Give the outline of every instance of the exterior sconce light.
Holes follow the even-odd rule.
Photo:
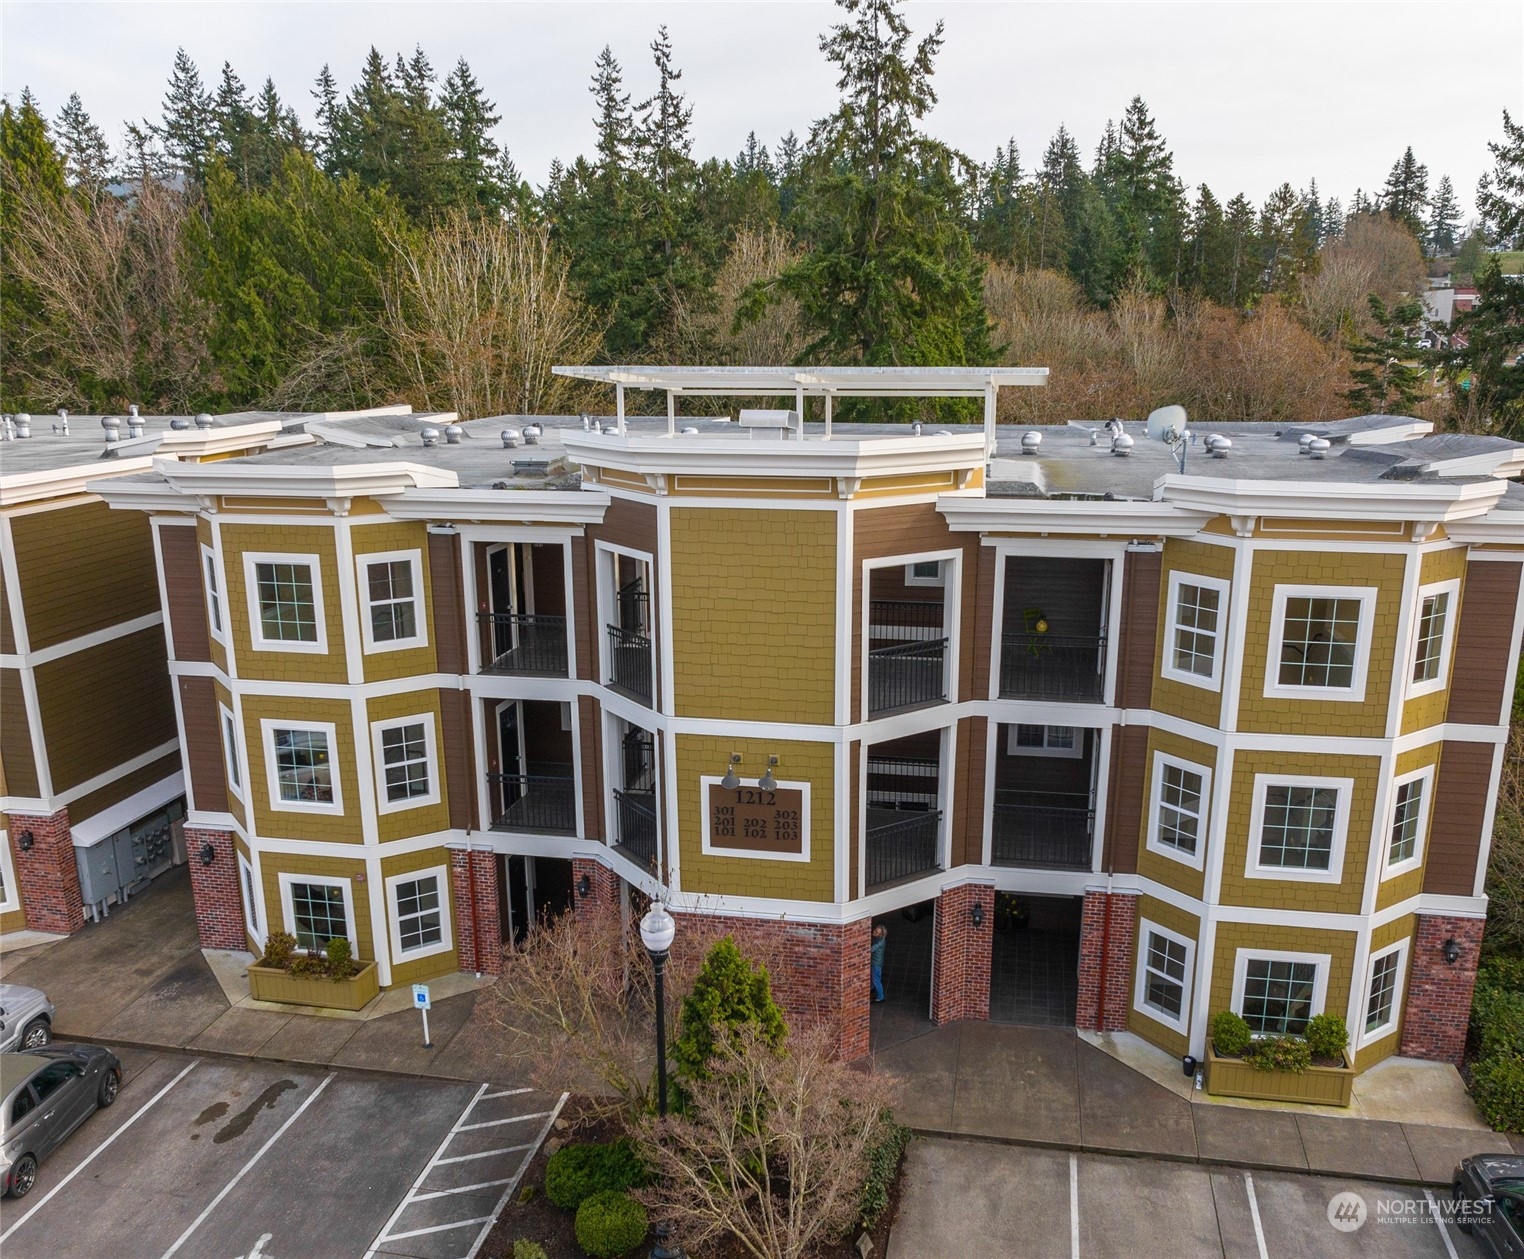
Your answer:
[[[33,831],[29,829],[26,829],[21,831],[17,837],[17,846],[21,852],[29,852],[33,849],[35,842],[35,837]]]
[[[587,898],[591,889],[591,884],[589,876],[584,873],[577,881],[575,890],[578,898],[583,899]]]
[[[764,774],[758,781],[758,788],[764,791],[774,791],[777,785],[773,769],[779,765],[779,757],[771,754],[768,758],[768,767]]]
[[[982,927],[984,920],[984,911],[982,903],[976,901],[972,907],[971,914],[972,925],[976,928]]]
[[[741,784],[736,769],[742,759],[740,753],[732,753],[726,772],[721,781],[721,786],[728,790],[736,789]]]
[[[199,859],[203,866],[209,866],[214,863],[216,856],[216,851],[212,844],[208,841],[203,843],[198,853]]]
[[[1461,953],[1461,947],[1453,936],[1446,939],[1442,947],[1445,961],[1449,964],[1454,964],[1459,960]]]

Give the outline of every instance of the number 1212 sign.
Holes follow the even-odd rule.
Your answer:
[[[708,789],[708,844],[711,849],[798,856],[804,852],[805,808],[802,789],[781,787],[771,790],[744,786],[732,789],[713,783]]]

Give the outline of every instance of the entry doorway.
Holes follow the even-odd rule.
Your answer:
[[[499,911],[503,942],[517,946],[522,944],[532,924],[557,917],[572,907],[573,899],[572,864],[570,860],[518,855],[498,855],[498,886]]]
[[[931,1031],[932,974],[934,943],[935,901],[928,900],[873,918],[873,928],[883,927],[888,931],[883,968],[884,1002],[871,1004],[870,1032],[872,1048],[876,1051]],[[864,975],[864,983],[869,986],[872,977]]]
[[[1001,892],[996,895],[990,997],[990,1019],[994,1022],[1037,1026],[1074,1027],[1077,999],[1079,950],[1083,900],[1079,897],[1042,896]]]

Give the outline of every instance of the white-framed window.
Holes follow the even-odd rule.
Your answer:
[[[360,554],[356,559],[362,603],[361,628],[366,652],[376,652],[423,646],[428,641],[423,593],[423,576],[421,551],[412,550]]]
[[[9,832],[0,830],[0,912],[11,912],[21,907],[21,897],[13,866]]]
[[[243,761],[237,723],[233,713],[224,705],[219,704],[223,746],[228,783],[230,789],[239,799],[243,799]]]
[[[1259,1036],[1301,1035],[1310,1019],[1324,1010],[1330,961],[1329,954],[1249,950],[1241,949],[1236,952],[1232,1006],[1248,1023],[1253,1034]]]
[[[1156,751],[1153,763],[1152,799],[1147,846],[1150,850],[1200,869],[1204,864],[1207,808],[1210,795],[1211,769]]]
[[[450,911],[448,872],[443,865],[387,877],[386,884],[393,958],[411,960],[448,951],[454,947]]]
[[[1364,698],[1377,590],[1369,587],[1323,587],[1294,585],[1275,588],[1265,694],[1274,697],[1360,701]]]
[[[1383,878],[1388,878],[1417,868],[1422,864],[1434,770],[1432,765],[1397,778],[1393,785],[1391,819],[1387,837],[1386,859],[1383,868]]]
[[[1078,759],[1083,756],[1084,744],[1083,731],[1078,727],[1018,724],[1008,727],[1008,755],[1065,757]]]
[[[1381,1039],[1396,1030],[1400,1017],[1405,979],[1409,940],[1403,939],[1392,945],[1372,953],[1369,966],[1365,1007],[1358,1040],[1361,1045]]]
[[[1247,877],[1338,883],[1341,876],[1353,780],[1348,778],[1311,778],[1256,775],[1251,816],[1255,830],[1251,840]]]
[[[1227,580],[1173,571],[1169,577],[1167,613],[1161,674],[1166,678],[1213,690],[1220,689],[1224,640],[1230,584]]]
[[[246,932],[262,949],[265,936],[261,928],[260,899],[252,865],[241,851],[237,856],[240,879],[240,886]]]
[[[245,576],[249,602],[253,647],[260,650],[326,653],[327,649],[324,609],[319,557],[314,554],[283,554],[246,552],[244,556]]]
[[[220,641],[224,641],[223,607],[221,590],[215,554],[210,547],[200,546],[209,630],[212,637]]]
[[[333,754],[338,742],[334,723],[306,723],[274,719],[262,719],[261,724],[272,808],[285,811],[331,813],[343,813],[340,778]]]
[[[438,803],[440,796],[435,734],[435,721],[432,712],[375,722],[371,726],[379,811],[383,813]]]
[[[1418,617],[1414,637],[1415,641],[1413,661],[1409,679],[1408,695],[1420,695],[1443,689],[1448,679],[1460,585],[1457,579],[1420,588]]]
[[[945,584],[942,560],[923,560],[907,564],[904,573],[905,586],[929,586],[940,587]]]
[[[1176,1030],[1185,1031],[1190,1009],[1194,975],[1195,942],[1146,919],[1140,921],[1134,1005],[1141,1014]]]
[[[278,878],[281,894],[285,930],[295,937],[300,948],[315,952],[323,952],[329,939],[344,938],[349,940],[355,957],[359,957],[359,946],[355,928],[351,882],[347,878],[306,874],[279,873]]]

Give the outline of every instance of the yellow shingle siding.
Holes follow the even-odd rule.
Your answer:
[[[1194,575],[1232,582],[1236,551],[1233,547],[1182,539],[1168,539],[1164,544],[1157,625],[1158,654],[1154,666],[1153,709],[1212,728],[1219,727],[1222,701],[1221,690],[1197,686],[1165,678],[1161,672],[1170,649],[1166,633],[1168,623],[1170,579],[1172,573],[1180,573],[1184,579]],[[1237,592],[1231,592],[1219,612],[1218,649],[1222,653],[1228,641],[1228,626],[1232,600]]]
[[[1454,644],[1466,571],[1467,553],[1466,548],[1455,547],[1424,552],[1420,569],[1420,587],[1454,580],[1462,582],[1461,588],[1452,599],[1446,630]],[[1404,701],[1401,728],[1405,734],[1442,724],[1446,719],[1449,702],[1449,676],[1445,686]],[[1407,660],[1403,662],[1399,674],[1401,684],[1406,686],[1411,676],[1418,626],[1414,623]],[[1421,605],[1414,590],[1411,602],[1415,618]],[[1456,663],[1453,645],[1449,665],[1452,675]]]
[[[343,683],[347,681],[344,630],[339,594],[336,541],[331,521],[312,525],[275,523],[254,525],[232,523],[221,526],[224,570],[227,582],[228,620],[240,677],[249,680],[289,682],[299,687],[303,683]],[[246,582],[244,556],[248,553],[317,554],[321,582],[326,652],[275,650],[255,650],[253,646],[250,600]]]
[[[350,528],[351,547],[357,559],[369,553],[417,551],[420,559],[419,577],[421,586],[419,611],[428,641],[423,647],[365,652],[363,656],[364,677],[367,682],[383,681],[433,672],[436,667],[433,612],[426,525],[421,521],[387,521],[383,523],[368,523]],[[356,576],[359,616],[367,616],[366,592],[360,579],[360,565],[356,563]]]
[[[1134,943],[1133,956],[1135,960],[1141,957],[1144,946],[1142,923],[1146,920],[1193,941],[1200,941],[1200,923],[1197,917],[1155,898],[1146,895],[1139,898],[1137,914],[1137,933]],[[1126,1025],[1130,1031],[1177,1056],[1188,1053],[1189,1004],[1186,1011],[1187,1033],[1179,1032],[1138,1011],[1139,998],[1135,965],[1133,976],[1129,976],[1129,1002]],[[1203,960],[1198,951],[1186,987],[1185,1000],[1190,1003],[1203,971]]]
[[[364,839],[356,773],[357,744],[352,726],[352,711],[348,701],[315,699],[294,695],[287,697],[245,695],[243,701],[244,735],[249,777],[248,797],[252,805],[256,833],[263,836],[323,842],[361,843]],[[297,726],[316,723],[334,723],[337,746],[330,747],[330,759],[340,783],[341,814],[271,809],[272,772],[267,763],[262,727],[263,718]],[[367,730],[365,757],[369,758]]]
[[[261,879],[270,930],[291,931],[292,924],[285,921],[279,878],[280,874],[315,875],[348,880],[358,959],[375,960],[376,952],[368,888],[363,860],[303,854],[267,852],[261,853]]]
[[[837,578],[836,512],[814,510],[673,508],[671,515],[672,640],[676,710],[680,716],[829,725],[834,719]]]
[[[383,884],[393,876],[440,867],[441,893],[449,902],[453,937],[458,940],[462,932],[470,932],[471,924],[458,919],[459,906],[454,897],[448,850],[441,846],[383,858],[381,864]],[[457,949],[453,948],[411,961],[394,957],[391,971],[393,987],[410,984],[457,971],[459,966]],[[386,912],[390,916],[396,912],[393,897],[388,893],[386,897]],[[386,937],[390,941],[390,922]]]
[[[425,715],[432,715],[434,724],[434,759],[431,772],[437,780],[434,784],[439,798],[437,803],[379,813],[385,790],[381,766],[375,767],[378,812],[377,821],[378,838],[382,842],[398,840],[449,828],[448,802],[442,739],[442,720],[439,711],[437,690],[429,689],[367,699],[367,728],[362,733],[361,754],[374,759],[374,746],[370,725],[374,722]]]
[[[1161,753],[1204,767],[1213,773],[1214,782],[1209,791],[1214,790],[1217,767],[1217,749],[1211,745],[1185,738],[1155,727],[1150,731],[1144,773],[1144,798],[1141,827],[1137,838],[1138,850],[1137,870],[1140,875],[1199,900],[1203,896],[1204,870],[1147,849],[1149,829],[1155,806],[1154,791],[1156,756]],[[1211,821],[1210,795],[1203,802],[1203,814],[1198,842],[1202,851],[1208,847]]]
[[[1230,1008],[1237,952],[1241,949],[1257,955],[1293,952],[1298,953],[1327,954],[1329,959],[1323,1012],[1345,1016],[1348,1008],[1357,935],[1353,932],[1302,927],[1228,922],[1219,922],[1216,929],[1208,1017]]]

